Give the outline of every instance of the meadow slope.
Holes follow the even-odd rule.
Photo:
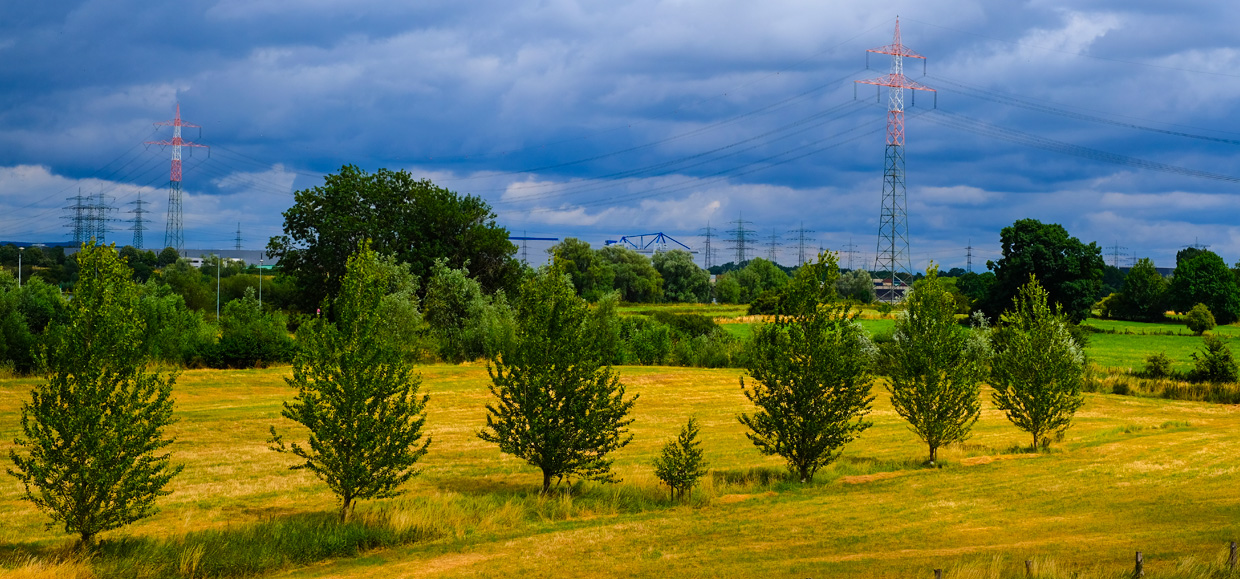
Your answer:
[[[638,394],[632,444],[615,455],[621,485],[582,485],[579,498],[542,500],[532,496],[541,479],[537,471],[476,438],[489,396],[484,365],[422,367],[429,403],[428,429],[434,441],[421,473],[402,498],[364,503],[358,509],[440,509],[446,530],[439,539],[278,572],[291,577],[709,576],[864,577],[929,576],[930,569],[996,565],[1014,576],[1024,559],[1053,560],[1061,569],[1126,571],[1136,550],[1145,552],[1151,574],[1168,571],[1188,558],[1211,561],[1224,554],[1226,542],[1240,537],[1240,407],[1091,393],[1066,438],[1041,455],[1023,452],[1029,441],[991,406],[986,392],[983,416],[967,444],[941,450],[942,468],[922,467],[925,450],[889,406],[884,387],[876,384],[872,427],[810,486],[782,483],[708,481],[692,506],[670,506],[653,478],[650,460],[690,415],[698,416],[711,469],[736,475],[753,467],[782,468],[778,458],[761,456],[748,441],[735,415],[750,410],[738,384],[742,371],[657,367],[620,367],[628,391]],[[205,529],[228,529],[270,519],[334,509],[333,497],[307,473],[286,470],[291,459],[267,450],[268,426],[292,427],[279,417],[280,404],[292,393],[282,380],[289,368],[183,372],[177,383],[176,461],[187,465],[156,516],[104,537],[165,537]],[[20,498],[21,488],[12,477],[0,476],[0,552],[29,552],[68,542],[66,535],[44,527],[45,518]],[[5,457],[17,432],[18,410],[34,380],[0,380],[0,453]],[[500,515],[453,519],[467,504],[492,504]]]

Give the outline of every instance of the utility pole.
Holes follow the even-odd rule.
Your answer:
[[[260,251],[259,260],[258,274],[259,280],[259,291],[258,295],[260,308],[260,313],[262,306],[262,292],[263,270],[264,252]]]
[[[169,202],[167,210],[167,223],[164,247],[173,247],[179,252],[184,251],[184,240],[182,210],[182,147],[193,147],[208,148],[204,145],[182,140],[182,127],[202,128],[201,126],[181,121],[179,103],[177,103],[175,118],[171,121],[165,121],[154,124],[158,126],[164,125],[173,127],[173,136],[172,140],[156,141],[149,141],[145,143],[172,147],[171,172],[169,190]]]
[[[18,289],[22,287],[22,260],[24,253],[24,247],[19,246],[19,264],[17,274]]]
[[[973,248],[971,244],[971,237],[969,240],[969,244],[966,248],[967,252],[966,257],[966,272],[972,272],[972,268]]]
[[[220,274],[221,260],[219,256],[216,256],[217,266],[217,305],[216,311],[217,315],[216,322],[218,325],[220,318]]]
[[[890,73],[875,79],[854,81],[888,88],[889,102],[888,106],[882,207],[875,263],[875,271],[890,271],[893,289],[885,296],[890,304],[898,301],[897,288],[902,285],[906,287],[912,282],[911,253],[909,243],[905,177],[905,153],[904,90],[935,92],[931,88],[906,77],[903,72],[903,58],[921,59],[924,67],[925,57],[902,45],[899,22],[897,17],[893,43],[866,52],[890,55],[892,59]]]

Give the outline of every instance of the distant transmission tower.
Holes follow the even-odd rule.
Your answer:
[[[897,17],[893,43],[867,52],[892,55],[891,73],[874,79],[855,82],[888,87],[889,102],[887,120],[883,197],[875,262],[875,271],[890,271],[893,286],[908,285],[912,282],[911,254],[909,244],[905,178],[905,167],[904,90],[920,90],[933,92],[933,89],[907,78],[903,72],[903,58],[921,58],[924,64],[925,58],[902,44],[899,23]],[[894,289],[885,296],[888,302],[898,301],[897,293]]]
[[[966,248],[967,252],[966,257],[966,272],[972,272],[972,268],[973,248],[971,244],[971,237],[969,240],[969,244]]]
[[[65,217],[71,222],[65,226],[72,230],[73,242],[74,247],[80,247],[82,243],[89,239],[87,236],[88,220],[90,217],[88,205],[84,201],[89,202],[89,197],[82,197],[80,187],[77,196],[66,198],[75,203],[64,208],[70,211],[69,215]]]
[[[777,231],[773,230],[772,233],[768,239],[767,247],[768,247],[767,253],[769,262],[777,263],[778,249],[781,245],[780,241],[780,237]]]
[[[748,248],[755,233],[755,231],[745,226],[752,223],[738,216],[737,220],[730,222],[736,226],[727,232],[731,235],[727,240],[731,245],[735,252],[735,265],[739,266],[744,263],[748,255]]]
[[[236,234],[235,239],[235,250],[240,251],[242,247],[241,224],[238,222]]]
[[[107,203],[105,194],[101,192],[87,199],[92,199],[84,208],[86,214],[84,232],[86,239],[94,239],[96,244],[103,244],[106,240],[108,229],[108,222],[112,219],[107,215],[115,209]]]
[[[800,227],[794,230],[789,231],[789,232],[797,235],[792,239],[796,239],[798,250],[797,264],[800,265],[806,263],[808,259],[807,250],[807,233],[814,233],[814,231],[806,229],[802,221]]]
[[[1111,246],[1112,266],[1118,268],[1120,263],[1119,261],[1120,257],[1126,257],[1127,255],[1126,250],[1129,248],[1119,246],[1117,240],[1115,240],[1115,244]]]
[[[850,235],[849,242],[845,246],[844,252],[847,256],[847,269],[852,270],[854,263],[854,257],[857,252],[856,250],[857,246],[852,240]]]
[[[144,215],[150,211],[145,209],[145,205],[150,204],[141,198],[140,190],[137,195],[137,199],[130,203],[136,207],[128,212],[135,215],[131,221],[134,225],[130,228],[133,232],[133,246],[137,249],[144,249],[144,232],[147,228],[145,224],[146,222]]]
[[[208,148],[207,146],[182,140],[182,127],[202,128],[198,125],[186,123],[181,120],[179,104],[177,102],[175,118],[171,121],[157,122],[157,126],[173,126],[173,139],[163,141],[150,141],[146,143],[172,147],[171,173],[169,191],[169,202],[167,212],[167,222],[165,238],[165,247],[173,247],[179,252],[184,251],[184,242],[182,208],[182,147],[195,147]]]
[[[704,235],[704,247],[703,251],[704,257],[704,269],[708,269],[713,266],[712,241],[714,234],[714,230],[710,225],[709,220],[707,226],[703,229]]]

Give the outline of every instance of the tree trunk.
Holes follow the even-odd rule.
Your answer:
[[[929,462],[934,464],[937,460],[937,446],[932,444],[933,445],[929,445]]]
[[[551,474],[548,470],[544,469],[543,472],[543,485],[541,494],[546,495],[549,493],[551,484]]]
[[[352,497],[343,497],[340,513],[340,522],[347,522],[352,514],[353,508],[353,502]]]
[[[74,548],[76,551],[85,553],[90,551],[93,549],[94,541],[94,533],[80,532],[80,536],[78,541]]]

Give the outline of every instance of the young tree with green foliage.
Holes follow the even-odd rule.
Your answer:
[[[1013,300],[1013,308],[1004,314],[995,332],[995,342],[991,378],[994,402],[1012,423],[1032,436],[1034,450],[1047,446],[1052,435],[1059,435],[1068,428],[1075,413],[1083,404],[1084,355],[1069,331],[1069,322],[1061,307],[1051,308],[1046,291],[1032,275]]]
[[[670,441],[664,446],[659,457],[654,460],[655,475],[665,484],[669,486],[672,499],[683,499],[687,497],[699,479],[707,473],[707,464],[704,459],[704,452],[701,448],[701,443],[697,438],[699,428],[696,419],[692,417],[681,430],[676,440]]]
[[[175,376],[148,372],[142,345],[143,323],[137,313],[138,291],[132,279],[132,271],[120,260],[114,247],[85,245],[75,256],[81,270],[74,297],[67,305],[67,322],[52,321],[38,362],[47,380],[35,386],[21,411],[21,437],[9,454],[16,468],[7,470],[24,484],[25,497],[63,526],[66,532],[79,534],[79,547],[91,548],[98,534],[154,514],[156,498],[169,494],[163,488],[183,467],[171,465],[165,448],[174,441],[163,432],[174,422],[172,392]]]
[[[811,482],[817,470],[839,457],[840,448],[871,425],[863,419],[871,407],[870,345],[847,305],[832,302],[835,296],[834,281],[840,276],[834,255],[822,254],[817,263],[803,265],[785,292],[785,315],[755,328],[748,368],[752,381],[750,389],[742,376],[741,385],[746,396],[758,408],[754,414],[740,414],[739,421],[751,430],[746,435],[763,454],[782,456],[802,483]]]
[[[1191,354],[1195,367],[1190,373],[1189,378],[1198,382],[1229,383],[1237,381],[1240,377],[1240,373],[1231,350],[1223,340],[1216,336],[1206,336],[1203,340],[1203,350]]]
[[[516,343],[508,350],[491,358],[488,370],[492,380],[491,391],[495,399],[487,405],[487,425],[477,434],[481,439],[498,445],[501,451],[523,459],[543,472],[542,494],[550,492],[553,478],[561,481],[570,475],[605,482],[615,482],[609,454],[627,445],[632,438],[627,429],[633,419],[629,415],[638,396],[625,399],[625,389],[614,370],[602,361],[597,345],[592,342],[587,304],[577,296],[569,278],[554,266],[524,281],[517,304]]]
[[[293,401],[285,403],[282,415],[310,430],[307,446],[294,443],[287,448],[275,427],[271,427],[271,447],[278,452],[290,452],[303,461],[290,468],[309,470],[325,482],[340,501],[340,520],[348,520],[357,500],[392,497],[400,493],[399,487],[417,473],[412,467],[427,452],[431,439],[423,440],[424,411],[428,396],[418,394],[421,381],[402,352],[402,348],[384,328],[382,301],[389,284],[388,276],[368,242],[363,242],[361,249],[349,259],[338,297],[332,303],[334,322],[323,316],[301,326],[298,332],[299,350],[293,361],[293,376],[285,381],[298,391]]]
[[[967,330],[956,323],[954,315],[956,308],[955,298],[939,278],[937,267],[931,266],[925,278],[914,283],[912,294],[905,301],[907,308],[896,321],[891,348],[892,368],[889,388],[892,404],[897,413],[910,423],[910,428],[929,446],[929,463],[937,461],[937,451],[940,447],[965,440],[980,415],[980,381],[984,372],[985,359],[970,347]]]

